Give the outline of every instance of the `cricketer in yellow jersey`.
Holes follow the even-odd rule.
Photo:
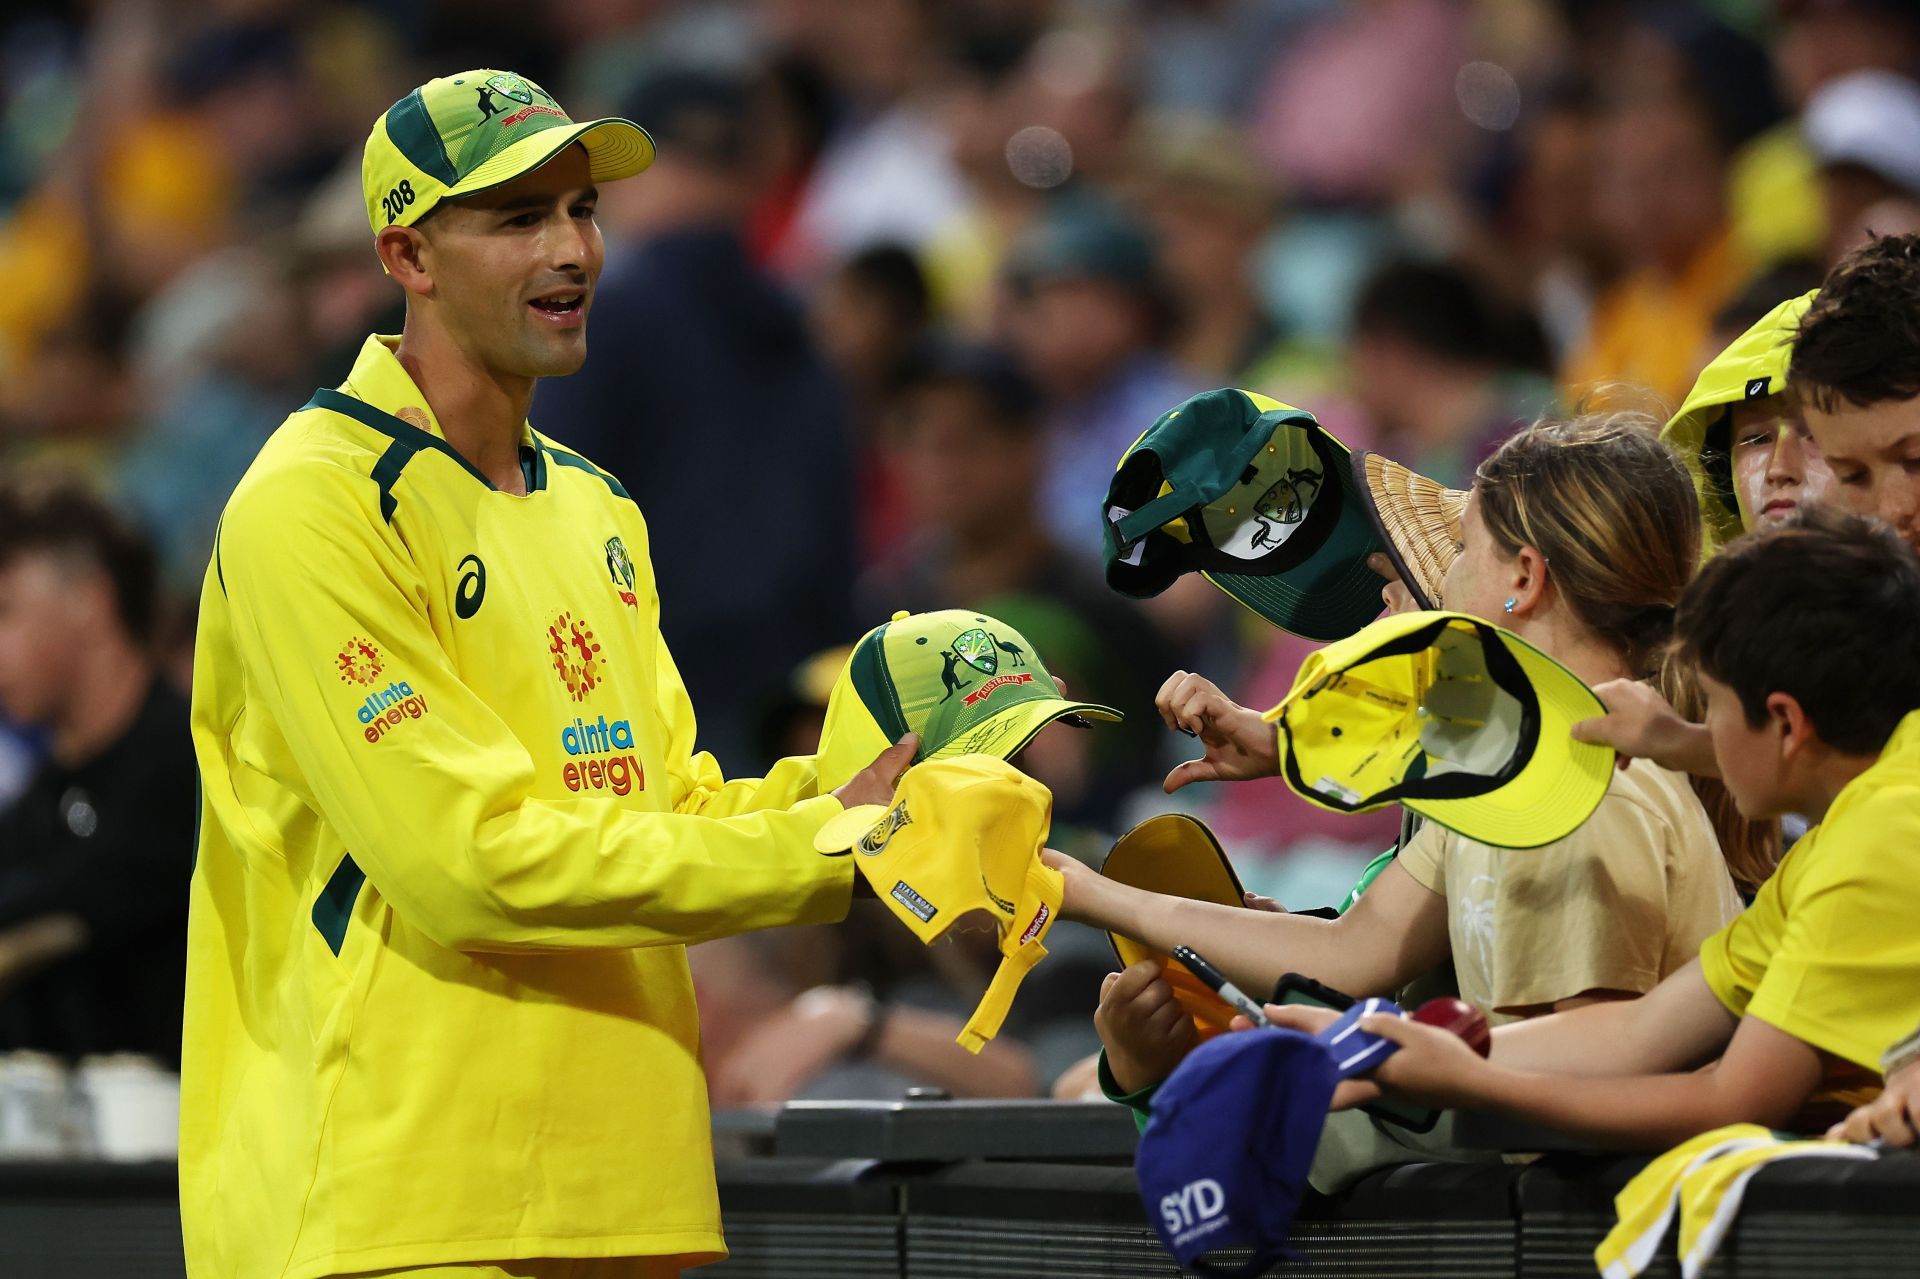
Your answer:
[[[617,481],[526,424],[536,378],[575,372],[604,251],[593,218],[596,183],[635,174],[651,160],[652,142],[629,121],[571,122],[537,84],[487,69],[428,82],[382,116],[367,144],[363,183],[380,263],[407,294],[405,333],[369,339],[346,382],[295,411],[267,443],[228,504],[202,594],[192,728],[204,791],[191,908],[182,1087],[180,1206],[193,1279],[295,1279],[372,1274],[648,1279],[724,1255],[686,943],[772,925],[839,920],[856,881],[852,859],[818,855],[814,834],[845,805],[887,802],[915,747],[910,737],[828,796],[810,758],[782,760],[765,779],[725,782],[712,757],[694,752],[695,718],[660,632],[645,522]]]

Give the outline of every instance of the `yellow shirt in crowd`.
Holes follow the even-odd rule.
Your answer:
[[[1487,1012],[1495,1024],[1542,1012],[1554,1003],[1595,989],[1643,993],[1693,958],[1704,941],[1740,913],[1741,904],[1706,812],[1684,776],[1639,759],[1612,775],[1607,793],[1589,820],[1564,839],[1531,851],[1493,848],[1428,822],[1398,859],[1417,882],[1447,898],[1452,956],[1461,998]]]
[[[1751,1015],[1867,1072],[1876,1072],[1883,1052],[1920,1022],[1920,710],[1904,717],[1876,762],[1839,792],[1821,822],[1792,847],[1745,913],[1701,947],[1702,973],[1713,992],[1735,1016]],[[1871,1084],[1835,1098],[1853,1104],[1870,1099],[1877,1090]]]
[[[694,752],[694,713],[661,637],[644,520],[614,479],[529,429],[522,440],[527,495],[500,492],[453,451],[385,338],[370,338],[341,392],[322,391],[273,435],[229,502],[202,596],[191,721],[204,792],[191,906],[181,1128],[181,1203],[189,1270],[196,1279],[292,1279],[447,1262],[539,1257],[675,1256],[689,1263],[723,1254],[694,999],[683,944],[758,927],[840,919],[851,897],[850,859],[820,857],[810,841],[840,804],[818,795],[812,759],[783,760],[765,780],[724,782],[712,757]]]

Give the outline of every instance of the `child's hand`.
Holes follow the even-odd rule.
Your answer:
[[[1106,1051],[1109,1070],[1122,1091],[1129,1094],[1166,1079],[1198,1042],[1197,1030],[1155,961],[1144,960],[1105,978],[1094,1022]]]
[[[1618,754],[1618,767],[1624,770],[1633,758],[1644,758],[1666,769],[1709,776],[1718,775],[1705,729],[1680,717],[1658,692],[1643,682],[1617,678],[1594,687],[1606,710],[1606,715],[1574,723],[1570,733],[1576,741],[1613,747]]]
[[[1165,779],[1164,788],[1169,794],[1192,782],[1252,779],[1278,774],[1277,731],[1255,711],[1231,701],[1216,685],[1198,675],[1176,670],[1163,685],[1156,697],[1156,708],[1170,728],[1198,737],[1204,748],[1204,757],[1175,767]]]
[[[1920,1141],[1920,1063],[1914,1063],[1898,1071],[1891,1077],[1879,1098],[1857,1108],[1842,1122],[1834,1125],[1826,1134],[1828,1140],[1843,1140],[1859,1144],[1878,1141],[1891,1148],[1911,1147]]]
[[[1435,1107],[1470,1105],[1478,1098],[1475,1084],[1487,1064],[1464,1039],[1446,1030],[1392,1014],[1377,1014],[1359,1019],[1358,1028],[1396,1043],[1400,1047],[1369,1074],[1371,1079],[1380,1089]]]

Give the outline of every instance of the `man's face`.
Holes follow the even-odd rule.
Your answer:
[[[997,422],[986,396],[964,384],[932,383],[902,396],[902,411],[895,457],[907,503],[920,526],[963,537],[982,527],[991,527],[1027,518],[1032,508],[1037,460],[1033,437]]]
[[[1911,545],[1920,551],[1920,398],[1901,401],[1886,401],[1863,408],[1841,401],[1829,412],[1809,402],[1804,409],[1805,422],[1832,475],[1832,497],[1854,513],[1877,517],[1887,522]]]
[[[1742,527],[1748,530],[1783,520],[1802,505],[1823,500],[1832,484],[1831,472],[1808,432],[1797,404],[1780,395],[1734,406],[1732,421],[1734,486]]]
[[[1778,737],[1766,725],[1756,729],[1749,723],[1739,698],[1733,689],[1701,671],[1699,678],[1707,697],[1706,723],[1724,784],[1742,815],[1754,821],[1767,820],[1788,811],[1792,801],[1787,793]]]
[[[81,575],[56,554],[27,549],[0,564],[0,711],[16,723],[35,726],[48,725],[66,702],[88,629],[97,623],[90,606],[101,585],[97,573]]]
[[[577,371],[586,358],[586,320],[604,260],[604,246],[594,215],[597,198],[585,150],[574,144],[540,168],[498,188],[438,206],[421,230],[429,245],[422,255],[430,273],[436,313],[459,345],[491,372],[519,377],[563,376]]]
[[[1008,335],[1031,375],[1056,396],[1072,397],[1088,393],[1146,347],[1147,326],[1144,304],[1120,287],[1097,279],[1061,279],[1040,284],[1014,307]]]

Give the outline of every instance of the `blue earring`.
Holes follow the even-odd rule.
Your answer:
[[[1515,597],[1508,597],[1505,601],[1503,607],[1505,612],[1510,614],[1514,611],[1517,601]]]

